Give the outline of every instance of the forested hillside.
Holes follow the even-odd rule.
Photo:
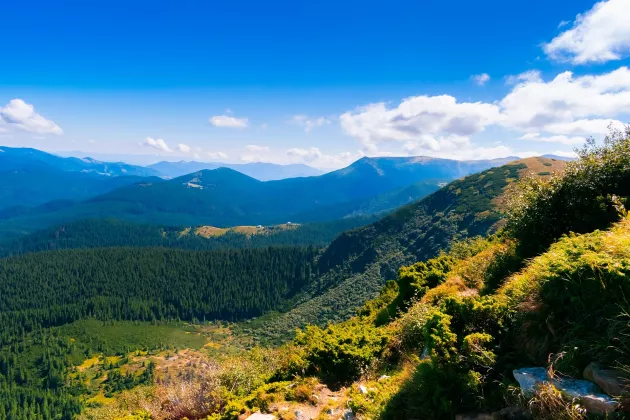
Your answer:
[[[399,267],[414,261],[432,257],[455,241],[494,232],[501,226],[504,215],[504,204],[501,199],[507,187],[519,179],[527,176],[544,177],[563,170],[565,162],[547,158],[529,158],[492,169],[455,181],[418,202],[404,207],[370,225],[345,232],[329,245],[318,261],[319,279],[312,292],[306,294],[303,303],[285,314],[262,325],[260,333],[271,337],[286,334],[286,324],[295,327],[308,323],[324,325],[330,320],[343,320],[366,300],[374,297],[387,280],[395,279]]]
[[[219,235],[205,235],[204,233],[209,227],[199,227],[187,228],[142,224],[110,219],[94,219],[82,220],[46,229],[14,239],[0,242],[0,257],[10,256],[33,252],[64,249],[110,247],[161,247],[200,250],[259,248],[271,246],[311,246],[324,247],[342,232],[377,221],[376,216],[353,217],[327,222],[292,225],[290,229],[273,226],[266,226],[259,228],[253,226],[227,230]],[[223,232],[223,229],[214,228],[215,231]],[[247,233],[254,230],[255,234]]]
[[[168,319],[203,320],[219,319],[232,320],[255,316],[280,307],[289,298],[310,282],[316,249],[294,247],[223,251],[191,251],[150,248],[111,248],[52,251],[0,260],[0,318],[3,329],[0,335],[0,343],[9,343],[23,332],[38,328],[59,325],[86,317],[94,317],[98,319],[137,320],[147,321]]]

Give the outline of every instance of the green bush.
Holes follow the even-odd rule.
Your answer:
[[[424,262],[419,262],[410,266],[400,268],[398,279],[399,294],[395,301],[395,305],[401,308],[405,307],[411,300],[421,298],[430,289],[437,286],[445,281],[454,261],[450,256],[444,254]]]
[[[295,339],[296,344],[304,347],[305,357],[309,365],[309,371],[320,375],[322,379],[330,383],[347,383],[356,379],[384,352],[390,333],[386,329],[374,327],[371,323],[361,322],[355,318],[340,324],[331,324],[325,330],[315,326],[307,326],[303,331],[299,331]]]
[[[553,241],[570,232],[585,233],[606,227],[619,218],[615,196],[623,198],[630,196],[630,126],[623,131],[611,131],[602,145],[598,145],[591,139],[579,153],[580,159],[567,164],[563,175],[544,179],[537,177],[527,178],[521,181],[508,203],[510,211],[506,228],[509,234],[520,240],[525,256],[532,256],[545,250]]]

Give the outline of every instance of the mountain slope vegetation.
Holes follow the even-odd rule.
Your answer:
[[[277,318],[262,324],[261,330],[270,336],[286,333],[286,325],[297,327],[306,323],[325,325],[329,320],[341,320],[348,316],[366,300],[375,296],[388,279],[396,278],[398,268],[415,260],[431,258],[455,241],[494,232],[501,227],[505,215],[502,197],[511,184],[524,176],[549,177],[550,173],[563,171],[566,162],[547,158],[528,158],[457,180],[419,201],[400,209],[372,224],[345,232],[328,246],[318,261],[320,276],[309,292],[305,294],[302,304]]]
[[[160,247],[199,250],[258,248],[273,246],[313,246],[324,247],[343,231],[371,223],[376,220],[377,216],[347,218],[328,222],[283,226],[245,226],[225,229],[208,226],[201,226],[187,228],[142,224],[112,219],[90,219],[76,221],[46,229],[16,238],[0,242],[0,257],[12,256],[35,252],[64,249],[111,247]]]

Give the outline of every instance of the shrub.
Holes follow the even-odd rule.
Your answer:
[[[400,267],[398,279],[399,294],[395,302],[398,307],[403,308],[413,299],[420,299],[430,289],[437,286],[445,281],[452,265],[453,259],[446,255],[441,255],[425,262],[419,262],[407,267]]]
[[[513,310],[518,310],[518,348],[524,350],[529,356],[544,362],[549,353],[557,353],[579,347],[579,352],[568,351],[560,366],[572,366],[572,371],[579,372],[592,359],[605,363],[616,363],[625,353],[620,350],[630,343],[627,339],[627,324],[623,319],[623,314],[630,311],[627,299],[630,293],[630,220],[624,219],[606,232],[599,231],[582,235],[569,235],[552,245],[549,251],[536,258],[520,273],[512,277],[499,290]],[[630,360],[626,354],[625,360]]]
[[[518,239],[525,255],[530,256],[542,251],[555,240],[570,232],[584,233],[607,227],[611,223],[619,219],[613,196],[628,197],[630,193],[630,126],[623,131],[612,130],[600,147],[591,138],[579,153],[580,159],[567,164],[563,176],[553,176],[548,178],[532,177],[520,181],[507,206],[510,210],[506,229],[509,234]]]
[[[325,330],[315,326],[308,326],[297,334],[295,340],[296,344],[304,347],[305,359],[308,363],[310,372],[319,374],[325,380],[331,383],[346,383],[358,378],[384,351],[390,334],[389,330],[374,327],[371,323],[362,322],[355,318],[340,324],[331,324]]]
[[[424,345],[424,337],[425,327],[429,318],[430,310],[428,306],[423,303],[415,303],[401,318],[399,324],[399,339],[404,348],[409,349],[418,349]]]

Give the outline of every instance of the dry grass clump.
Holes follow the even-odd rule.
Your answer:
[[[585,408],[574,400],[568,401],[564,399],[560,391],[551,384],[545,383],[539,386],[533,396],[527,400],[523,396],[521,402],[524,407],[532,416],[532,418],[542,420],[579,420],[588,418]]]

